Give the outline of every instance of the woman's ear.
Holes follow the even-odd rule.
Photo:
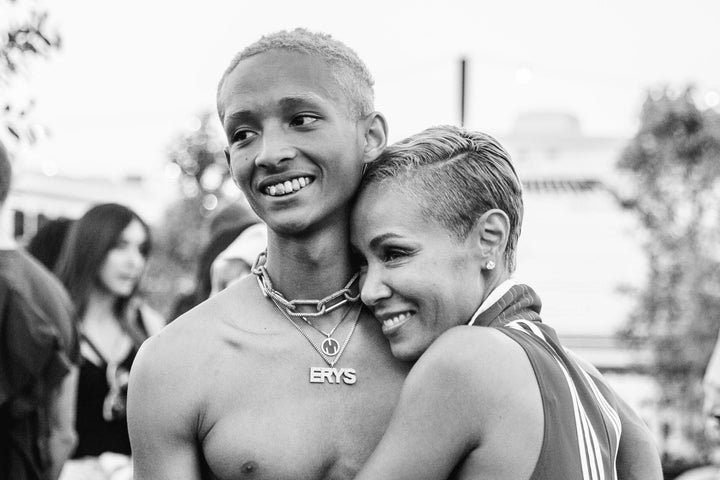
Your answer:
[[[383,115],[379,112],[373,112],[360,121],[364,122],[365,134],[365,139],[363,159],[363,164],[368,163],[376,159],[383,151],[387,145],[388,128],[387,123]]]
[[[499,264],[503,261],[509,234],[510,223],[509,218],[505,212],[499,209],[491,209],[483,214],[476,222],[477,237],[484,266],[489,262],[493,262],[493,265]]]

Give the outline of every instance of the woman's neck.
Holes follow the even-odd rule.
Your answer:
[[[83,317],[83,323],[105,324],[117,321],[115,309],[115,305],[117,300],[116,296],[98,289],[93,289],[89,296]]]

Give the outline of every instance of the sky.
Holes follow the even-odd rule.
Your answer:
[[[35,119],[46,125],[49,135],[33,148],[20,151],[23,165],[65,175],[90,176],[146,175],[161,172],[167,161],[166,151],[179,134],[196,125],[196,115],[213,110],[217,81],[234,54],[266,33],[300,26],[328,33],[355,49],[373,73],[376,84],[376,109],[387,115],[392,142],[437,123],[459,123],[460,58],[467,59],[466,126],[500,136],[510,131],[517,115],[530,111],[559,111],[577,114],[586,135],[632,137],[646,90],[666,86],[677,89],[693,82],[700,102],[716,106],[720,89],[720,42],[716,39],[720,5],[716,0],[667,1],[663,0],[516,0],[487,2],[481,0],[405,1],[369,0],[352,2],[319,0],[314,2],[213,0],[194,1],[144,0],[104,1],[46,0],[51,22],[63,36],[63,48],[48,61],[33,64],[23,88],[36,98]]]

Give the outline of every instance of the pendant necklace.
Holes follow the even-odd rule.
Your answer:
[[[360,294],[352,295],[351,288],[360,275],[356,272],[348,283],[341,289],[320,300],[288,300],[279,292],[273,288],[271,280],[265,267],[266,252],[262,252],[258,257],[251,271],[256,277],[262,293],[269,298],[281,314],[299,331],[326,363],[328,367],[310,367],[309,374],[309,382],[351,385],[356,383],[357,375],[354,368],[334,368],[349,342],[357,326],[363,305],[359,305],[354,321],[342,345],[332,336],[353,309],[353,303],[359,302]],[[328,332],[323,331],[311,323],[308,317],[315,318],[329,313],[347,303],[351,304],[339,322]],[[296,320],[299,317],[313,329],[322,334],[325,338],[319,347],[315,343]],[[297,305],[315,306],[316,312],[296,312]],[[336,303],[329,304],[338,299]]]
[[[350,340],[358,324],[362,306],[358,307],[353,324],[341,346],[331,335],[345,319],[353,308],[351,306],[338,323],[329,333],[324,332],[306,321],[312,328],[327,336],[319,348],[310,337],[293,318],[288,315],[274,299],[270,299],[284,317],[297,329],[320,356],[329,367],[310,367],[309,374],[309,383],[323,383],[352,385],[358,380],[355,368],[335,368],[334,366],[339,360]]]
[[[352,305],[345,313],[339,322],[328,332],[326,332],[312,324],[313,323],[304,316],[301,317],[309,326],[326,337],[321,344],[322,353],[329,357],[333,357],[336,355],[340,355],[340,344],[336,339],[332,337],[333,334],[336,330],[344,321],[352,309]]]

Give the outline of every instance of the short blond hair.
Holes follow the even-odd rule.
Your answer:
[[[220,101],[220,96],[227,78],[241,61],[252,56],[275,50],[297,52],[317,57],[323,60],[330,66],[332,74],[348,101],[351,115],[355,117],[365,116],[374,110],[374,93],[373,89],[374,81],[367,67],[354,51],[328,34],[310,31],[303,28],[299,28],[289,31],[280,31],[264,36],[235,55],[223,74],[217,88],[216,100],[219,117],[223,122],[225,113]]]

